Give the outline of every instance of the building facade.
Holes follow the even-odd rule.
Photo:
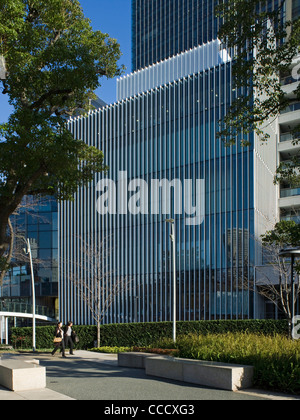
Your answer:
[[[196,46],[201,45],[216,39],[219,27],[219,23],[215,13],[215,2],[210,0],[205,0],[201,1],[197,0],[132,0],[132,71],[139,70],[188,50]]]
[[[75,136],[102,150],[109,170],[107,175],[97,175],[91,186],[79,190],[73,203],[62,203],[59,210],[59,251],[61,263],[59,273],[60,316],[64,322],[71,318],[76,324],[94,324],[92,303],[87,303],[87,294],[91,297],[96,290],[95,260],[104,260],[106,275],[100,278],[103,286],[101,297],[103,309],[109,300],[109,308],[104,314],[103,323],[164,321],[172,319],[171,309],[173,304],[171,231],[165,219],[173,218],[175,222],[177,298],[177,320],[261,318],[265,316],[265,302],[253,292],[256,278],[256,267],[264,264],[258,238],[280,218],[279,189],[273,182],[278,162],[278,140],[285,133],[277,120],[272,122],[267,129],[274,140],[264,146],[254,134],[248,136],[251,146],[242,148],[238,138],[235,145],[229,148],[218,138],[219,122],[225,115],[235,97],[243,92],[237,91],[232,78],[232,62],[229,53],[222,48],[217,38],[218,23],[214,14],[214,0],[132,0],[133,29],[133,73],[118,80],[118,102],[69,121],[69,127]],[[101,245],[102,251],[87,260],[87,248],[95,250]],[[111,292],[118,283],[123,285],[117,293]]]
[[[29,261],[24,252],[24,248],[26,248],[26,240],[29,239],[31,244],[35,282],[36,302],[37,306],[36,310],[39,315],[44,315],[54,318],[58,317],[59,308],[58,300],[58,204],[54,199],[48,198],[36,200],[29,197],[24,199],[23,204],[15,215],[11,219],[13,225],[15,237],[15,244],[14,259],[12,263],[12,268],[4,278],[3,285],[0,291],[0,311],[22,313],[32,313],[32,297],[31,274]]]

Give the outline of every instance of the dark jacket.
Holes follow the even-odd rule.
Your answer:
[[[55,331],[55,337],[58,338],[63,338],[63,334],[61,333],[63,333],[62,329],[61,329],[57,327]]]

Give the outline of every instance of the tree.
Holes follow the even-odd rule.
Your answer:
[[[85,241],[81,236],[76,239],[81,245],[80,250],[81,258],[74,261],[70,267],[70,261],[65,261],[69,268],[68,272],[70,282],[74,285],[78,295],[84,303],[89,311],[97,326],[97,346],[99,349],[101,342],[101,324],[110,307],[115,303],[120,294],[128,290],[129,286],[127,278],[118,276],[111,270],[110,265],[112,250],[110,237],[104,238],[98,245],[89,241]]]
[[[300,284],[299,280],[300,270],[300,263],[298,260],[295,265],[295,271],[298,278],[295,293],[295,300],[293,303],[291,298],[292,294],[291,285],[291,264],[287,259],[279,257],[279,251],[286,247],[300,247],[300,225],[292,221],[281,221],[275,225],[274,229],[265,233],[261,238],[262,239],[263,251],[269,267],[272,268],[270,276],[262,271],[258,272],[262,280],[259,286],[259,293],[275,304],[285,315],[287,319],[291,321],[292,315],[292,305],[295,305],[300,295]],[[276,278],[274,282],[274,274]]]
[[[219,37],[229,50],[234,62],[233,68],[234,78],[236,85],[236,95],[224,121],[220,121],[221,129],[219,134],[226,140],[227,144],[234,144],[239,136],[242,140],[242,144],[249,145],[246,135],[254,131],[262,141],[267,141],[270,137],[263,129],[286,108],[289,102],[281,84],[280,75],[290,72],[294,61],[299,53],[300,37],[300,19],[285,19],[285,7],[291,7],[291,0],[279,0],[277,8],[271,9],[267,1],[263,0],[221,0],[217,10],[221,25]],[[299,161],[295,161],[293,165],[286,168],[281,167],[278,176],[286,178],[292,171],[295,175],[295,169],[300,167]],[[294,92],[295,98],[300,99],[300,82]],[[298,67],[294,70],[295,78],[299,80],[300,76],[297,72]],[[299,126],[293,130],[295,134],[300,132]]]
[[[60,200],[71,200],[78,187],[85,185],[93,179],[95,173],[106,170],[103,153],[94,147],[89,147],[80,139],[76,139],[66,128],[66,119],[79,109],[86,110],[94,90],[99,87],[101,77],[111,78],[122,73],[123,68],[118,66],[118,61],[121,55],[117,41],[98,31],[93,31],[89,20],[85,18],[78,0],[0,0],[0,51],[2,67],[1,75],[2,93],[7,96],[14,110],[7,123],[0,125],[0,271],[7,268],[7,261],[10,246],[9,219],[26,195],[43,195],[52,196]]]

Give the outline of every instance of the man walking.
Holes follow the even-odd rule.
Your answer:
[[[65,340],[65,348],[69,347],[70,349],[70,355],[74,355],[73,350],[74,346],[73,337],[72,339],[73,332],[72,328],[73,324],[70,320],[65,328],[65,332],[64,336]]]

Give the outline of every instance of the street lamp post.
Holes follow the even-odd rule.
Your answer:
[[[176,250],[175,229],[175,220],[173,219],[167,219],[166,222],[171,224],[171,229],[172,229],[170,237],[172,242],[173,247],[173,340],[175,344],[177,339],[176,322],[176,311],[177,301],[176,294],[177,290],[176,283]]]
[[[285,249],[284,249],[279,252],[279,256],[283,258],[291,258],[291,313],[292,323],[294,322],[295,318],[295,290],[294,269],[294,265],[295,259],[296,257],[300,257],[300,248],[287,248]]]
[[[27,246],[27,250],[25,250],[25,253],[29,255],[30,263],[31,276],[32,290],[32,294],[33,314],[33,352],[37,351],[36,350],[36,318],[35,320],[36,310],[35,287],[34,274],[33,267],[32,254],[31,250],[30,239],[28,238],[26,242]]]

